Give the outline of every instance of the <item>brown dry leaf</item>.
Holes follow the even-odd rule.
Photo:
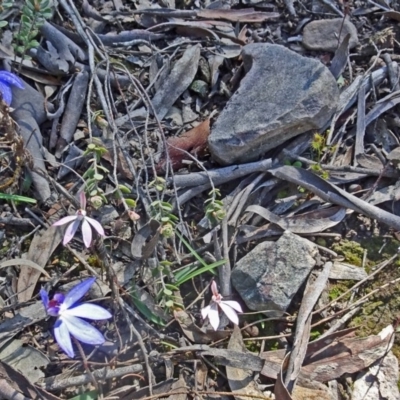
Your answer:
[[[388,18],[393,19],[400,22],[400,12],[394,11],[386,11],[388,12],[384,12],[382,15]]]
[[[197,72],[201,53],[199,44],[187,48],[179,59],[174,64],[170,72],[157,90],[152,99],[153,111],[161,121],[165,117],[173,105],[193,81]]]
[[[315,278],[315,274],[311,274],[308,280],[299,311],[296,324],[295,338],[290,356],[285,380],[285,384],[291,394],[301,369],[302,364],[307,352],[307,349],[311,327],[312,312],[322,292],[325,288],[327,283],[332,264],[331,262],[326,262],[322,271]]]
[[[307,380],[302,378],[296,385],[293,391],[292,395],[293,399],[298,400],[331,400],[334,398],[330,390],[326,385],[319,382]]]
[[[135,178],[129,168],[128,164],[120,148],[117,147],[117,169],[119,173],[121,173],[122,177],[128,180],[132,180]],[[109,162],[113,167],[114,165],[114,148],[111,140],[107,141],[107,145],[102,145],[107,149],[106,153],[102,154],[102,158]]]
[[[201,124],[177,137],[172,137],[167,140],[168,151],[172,166],[174,171],[178,170],[184,166],[184,160],[190,160],[190,157],[186,153],[188,152],[196,157],[200,154],[204,152],[207,146],[207,140],[210,133],[210,119],[205,119]],[[156,167],[157,171],[161,171],[165,170],[166,163],[166,159],[164,156]]]
[[[158,221],[151,219],[148,223],[141,227],[133,238],[131,245],[131,253],[134,259],[141,260],[145,260],[150,257],[155,248],[156,244],[157,244],[160,232],[160,224]]]
[[[368,367],[387,353],[392,348],[394,337],[394,329],[391,324],[381,331],[378,335],[374,335],[364,338],[350,338],[341,340],[333,343],[328,346],[321,352],[308,355],[304,362],[305,366],[302,367],[301,373],[309,379],[321,382],[326,382],[335,379],[347,373],[351,374],[362,370]]]
[[[0,361],[0,393],[7,398],[18,399],[45,400],[59,400],[59,398],[34,385],[23,375],[4,362]]]
[[[391,349],[394,338],[394,329],[390,324],[378,334],[363,338],[353,337],[348,337],[354,334],[354,329],[349,329],[324,337],[309,344],[307,350],[307,354],[304,360],[299,377],[321,382],[325,382],[336,379],[341,376],[347,373],[354,373],[362,370],[368,367],[383,356]],[[276,379],[279,374],[276,367],[280,366],[285,356],[285,350],[274,351],[262,353],[261,356],[266,362],[261,372],[262,375]]]
[[[34,237],[32,241],[28,252],[27,259],[32,261],[44,268],[52,254],[61,241],[63,236],[62,231],[57,227],[51,227],[46,230],[38,232]],[[29,301],[32,297],[35,287],[40,276],[41,272],[36,269],[29,267],[25,267],[21,269],[17,284],[18,298],[19,302]]]
[[[237,368],[228,366],[226,368],[226,372],[230,388],[234,394],[236,400],[248,400],[253,395],[256,397],[260,396],[263,397],[263,394],[254,380],[254,372],[250,369]],[[240,329],[235,325],[233,332],[228,344],[228,349],[245,353],[249,353],[244,344]],[[246,396],[241,396],[242,394]]]
[[[340,223],[346,215],[346,209],[341,207],[333,207],[309,211],[300,215],[288,217],[281,217],[273,213],[267,209],[257,205],[251,205],[244,211],[249,212],[254,212],[267,220],[279,226],[285,230],[289,230],[294,233],[314,233],[321,232]]]
[[[261,371],[261,374],[269,378],[276,379],[280,371],[281,367],[282,361],[285,357],[286,353],[285,349],[262,352],[260,356],[265,362]],[[354,337],[356,328],[351,328],[344,330],[340,331],[330,334],[325,337],[309,343],[307,350],[308,354],[313,354],[320,351],[330,344],[344,338]]]
[[[172,386],[170,391],[171,395],[168,398],[168,400],[184,400],[188,398],[188,394],[189,390],[183,375],[180,375],[178,381],[174,382]]]
[[[283,400],[294,400],[291,396],[286,387],[283,381],[283,375],[282,373],[285,369],[286,363],[287,365],[288,356],[283,359],[282,363],[282,367],[278,374],[276,383],[274,389],[274,394],[276,398],[276,399]]]
[[[208,374],[208,368],[206,364],[200,359],[195,363],[195,378],[196,386],[197,390],[207,390],[208,388],[207,382]]]
[[[390,212],[381,209],[349,193],[335,185],[323,179],[310,171],[290,166],[280,167],[269,169],[269,173],[277,178],[297,184],[307,189],[315,194],[325,201],[339,205],[343,207],[349,208],[359,213],[375,219],[400,231],[400,217]],[[397,101],[400,102],[400,96]]]
[[[262,22],[276,18],[278,18],[281,14],[274,12],[258,12],[251,8],[247,9],[205,9],[197,11],[197,16],[203,18],[216,19],[220,19],[227,20],[233,22]]]

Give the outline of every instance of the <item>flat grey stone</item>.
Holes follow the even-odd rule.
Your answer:
[[[369,366],[367,370],[360,373],[354,383],[352,397],[353,400],[400,400],[400,393],[398,388],[399,372],[399,365],[397,357],[391,351],[382,359],[380,359]]]
[[[315,244],[286,230],[277,242],[264,242],[258,245],[238,262],[232,272],[232,283],[246,304],[249,309],[260,311],[268,310],[267,315],[276,316],[282,316],[300,287],[305,281],[316,263],[315,258],[318,254],[318,250]]]
[[[310,50],[335,52],[338,46],[338,37],[340,32],[341,41],[345,38],[347,34],[350,34],[349,48],[351,49],[357,46],[358,40],[357,29],[353,23],[346,18],[343,23],[343,18],[338,18],[334,19],[330,19],[313,21],[306,25],[303,31],[303,40],[302,42],[305,47]]]
[[[321,129],[335,112],[339,97],[339,93],[335,79],[327,68],[319,61],[301,56],[279,45],[255,43],[244,46],[242,53],[246,74],[241,83],[239,88],[230,99],[212,127],[208,142],[210,150],[215,160],[222,164],[244,163],[255,160],[265,152],[304,132],[314,129]]]

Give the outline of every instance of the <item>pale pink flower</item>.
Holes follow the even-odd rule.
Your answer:
[[[203,319],[208,317],[211,325],[215,331],[218,329],[220,323],[219,310],[219,306],[230,321],[237,325],[239,324],[237,312],[243,312],[241,307],[239,303],[235,301],[223,301],[221,294],[219,294],[215,281],[212,281],[211,285],[211,289],[213,294],[211,304],[201,310],[201,312]]]
[[[81,208],[77,210],[76,215],[74,216],[69,216],[65,217],[58,221],[53,224],[53,226],[60,226],[71,222],[67,228],[64,235],[63,242],[64,246],[71,241],[76,233],[79,226],[82,222],[82,234],[84,243],[87,248],[89,248],[91,244],[92,240],[92,227],[96,230],[99,235],[105,236],[104,230],[100,223],[94,219],[86,216],[86,198],[85,194],[82,190],[79,195]]]

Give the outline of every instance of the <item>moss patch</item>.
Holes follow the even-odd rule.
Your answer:
[[[364,248],[358,243],[354,241],[350,241],[346,239],[332,245],[332,249],[337,253],[345,258],[345,261],[349,263],[357,266],[361,266],[364,253]]]

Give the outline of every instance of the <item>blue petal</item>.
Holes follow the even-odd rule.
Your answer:
[[[49,300],[48,292],[44,289],[43,288],[40,290],[40,294],[42,302],[47,311]]]
[[[101,320],[111,318],[112,316],[106,309],[100,306],[94,304],[84,303],[68,309],[63,312],[63,316],[67,315],[94,320]]]
[[[5,83],[0,80],[0,91],[3,99],[7,105],[10,105],[12,100],[12,92],[10,87]]]
[[[88,291],[96,279],[95,277],[91,277],[80,283],[73,288],[66,294],[65,299],[63,304],[66,310],[72,306],[84,296]]]
[[[61,348],[70,358],[74,358],[74,353],[72,345],[71,338],[69,333],[68,328],[66,323],[60,319],[59,318],[56,322],[54,329],[54,335],[58,344]]]
[[[56,306],[54,307],[51,306],[47,308],[47,311],[48,315],[55,317],[58,317],[59,315],[59,311],[60,307],[58,306]]]
[[[60,304],[64,302],[65,297],[64,294],[60,293],[56,293],[53,297],[53,301],[54,300]]]
[[[0,81],[4,82],[8,86],[10,85],[15,86],[21,89],[24,89],[24,83],[21,78],[20,78],[16,75],[10,72],[6,71],[0,71]]]
[[[63,315],[62,319],[68,328],[69,333],[81,342],[93,345],[102,345],[105,341],[104,337],[100,331],[87,322],[79,318],[69,315]]]

